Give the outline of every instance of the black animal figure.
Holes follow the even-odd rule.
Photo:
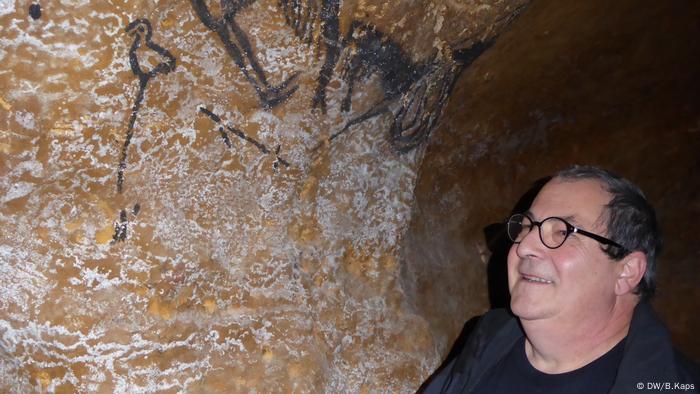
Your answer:
[[[277,86],[270,85],[266,74],[254,53],[248,37],[235,20],[236,14],[257,0],[220,0],[221,15],[215,17],[207,5],[208,0],[189,0],[202,23],[209,29],[217,33],[228,54],[254,88],[263,107],[269,109],[283,102],[297,90],[298,86],[293,84],[298,74],[294,74]],[[279,5],[285,17],[286,22],[300,39],[309,45],[316,44],[324,53],[326,58],[322,67],[312,105],[326,111],[325,89],[331,77],[342,47],[339,37],[339,21],[338,17],[340,0],[279,0]],[[320,35],[316,34],[320,29]]]
[[[393,120],[389,133],[390,142],[396,153],[403,154],[414,149],[427,139],[436,125],[459,74],[494,42],[495,37],[486,41],[471,39],[472,45],[449,54],[441,54],[421,63],[413,62],[400,46],[373,26],[357,20],[353,21],[347,33],[341,38],[339,18],[340,0],[277,0],[286,22],[301,39],[309,45],[316,44],[324,53],[325,59],[319,73],[311,106],[326,111],[326,89],[341,57],[345,58],[341,76],[347,84],[347,92],[341,104],[341,110],[347,112],[351,109],[353,92],[357,81],[378,75],[385,96],[369,110],[351,119],[338,131],[332,134],[317,146],[314,151],[345,133],[353,126],[380,114],[391,113]],[[268,85],[265,73],[253,52],[246,34],[235,21],[235,14],[257,0],[219,0],[222,16],[214,18],[204,0],[189,0],[200,19],[208,28],[218,34],[228,53],[254,87],[263,106],[269,108],[281,103],[296,91],[297,85],[291,86],[297,73],[276,87]],[[523,5],[502,19],[495,22],[509,24],[523,10]]]
[[[467,42],[471,42],[470,46],[452,51],[448,56],[436,56],[432,59],[423,63],[415,64],[401,48],[374,27],[355,20],[342,43],[348,54],[341,74],[349,87],[341,107],[344,112],[350,110],[354,85],[359,78],[367,78],[373,74],[378,74],[385,95],[381,101],[371,106],[369,110],[347,122],[342,129],[334,133],[325,141],[318,145],[315,149],[325,145],[349,130],[353,126],[366,120],[384,113],[389,113],[394,117],[389,132],[389,141],[394,150],[400,154],[409,152],[427,140],[436,126],[459,75],[496,41],[497,35],[483,41],[469,36],[455,46],[460,46]],[[494,25],[500,25],[507,28],[522,12],[528,4],[526,3],[517,7],[510,13],[494,21]]]
[[[176,65],[176,59],[169,51],[158,45],[152,42],[152,28],[150,22],[146,19],[138,19],[133,21],[127,26],[126,31],[134,36],[134,40],[129,51],[129,59],[132,72],[139,78],[139,91],[132,107],[131,114],[128,125],[126,137],[123,145],[118,169],[117,184],[117,188],[118,194],[122,192],[129,145],[133,136],[133,128],[142,102],[144,97],[146,88],[150,79],[159,74],[166,74],[174,70]],[[140,61],[139,57],[147,57],[151,55],[145,51],[139,51],[142,47],[143,42],[148,50],[152,51],[157,55],[159,62],[149,70],[143,69],[141,63],[146,63],[146,59]]]
[[[481,54],[493,44],[494,39],[484,42],[478,41],[468,48],[453,52],[451,59],[433,60],[429,64],[420,67],[422,74],[420,78],[412,82],[405,91],[402,91],[395,110],[392,110],[394,120],[389,132],[391,145],[400,154],[406,153],[414,149],[427,140],[431,133],[435,128],[458,78],[462,71],[469,67]]]
[[[225,47],[227,52],[254,88],[263,107],[268,109],[281,103],[294,93],[299,86],[291,84],[296,79],[297,74],[293,75],[276,87],[269,84],[266,74],[255,55],[247,35],[236,22],[235,18],[237,13],[257,0],[221,0],[221,15],[216,17],[212,15],[204,0],[191,0],[192,5],[203,24],[212,31],[216,32]]]
[[[493,43],[493,39],[487,42],[478,41],[470,47],[454,52],[448,59],[435,57],[423,63],[414,63],[401,47],[387,37],[373,26],[355,20],[343,41],[344,57],[341,76],[348,87],[340,109],[345,112],[351,109],[354,87],[359,80],[368,78],[374,74],[378,75],[384,95],[380,102],[371,105],[370,109],[348,121],[342,128],[316,147],[316,149],[349,131],[351,127],[381,114],[390,113],[393,119],[389,132],[389,141],[393,149],[400,154],[410,152],[427,139],[438,121],[459,74]]]

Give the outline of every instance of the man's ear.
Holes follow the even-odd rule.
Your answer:
[[[644,276],[647,265],[647,259],[646,254],[640,251],[636,251],[627,255],[620,261],[616,264],[620,264],[620,268],[615,287],[615,292],[618,296],[623,295],[628,293],[632,293]]]

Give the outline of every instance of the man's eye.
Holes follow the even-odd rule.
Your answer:
[[[564,230],[555,230],[553,236],[557,238],[562,239],[566,238],[568,234],[568,231]]]

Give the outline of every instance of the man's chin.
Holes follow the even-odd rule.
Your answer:
[[[546,308],[543,302],[530,299],[531,298],[526,299],[515,297],[511,298],[510,309],[515,316],[522,320],[537,320],[546,317]]]

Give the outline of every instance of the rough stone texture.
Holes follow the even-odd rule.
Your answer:
[[[490,224],[504,221],[533,182],[573,163],[589,163],[611,169],[639,184],[656,207],[665,235],[665,249],[660,261],[659,292],[654,305],[667,323],[678,347],[700,363],[700,290],[699,247],[696,221],[700,213],[700,41],[700,3],[694,2],[540,0],[534,2],[488,52],[481,57],[459,81],[442,122],[429,143],[416,186],[416,206],[404,248],[403,278],[418,309],[429,323],[436,344],[444,356],[466,320],[493,305],[502,306],[506,300],[486,281],[503,273],[505,262],[501,244],[495,242],[496,253],[491,256],[486,236]],[[491,284],[504,286],[503,280]]]
[[[70,0],[39,2],[0,0],[0,331],[0,390],[7,392],[412,392],[441,359],[432,327],[407,294],[401,275],[401,246],[412,214],[413,192],[425,142],[442,114],[458,75],[486,50],[517,15],[524,1],[485,1],[467,4],[450,1],[278,1],[236,2],[182,1],[178,2]]]

